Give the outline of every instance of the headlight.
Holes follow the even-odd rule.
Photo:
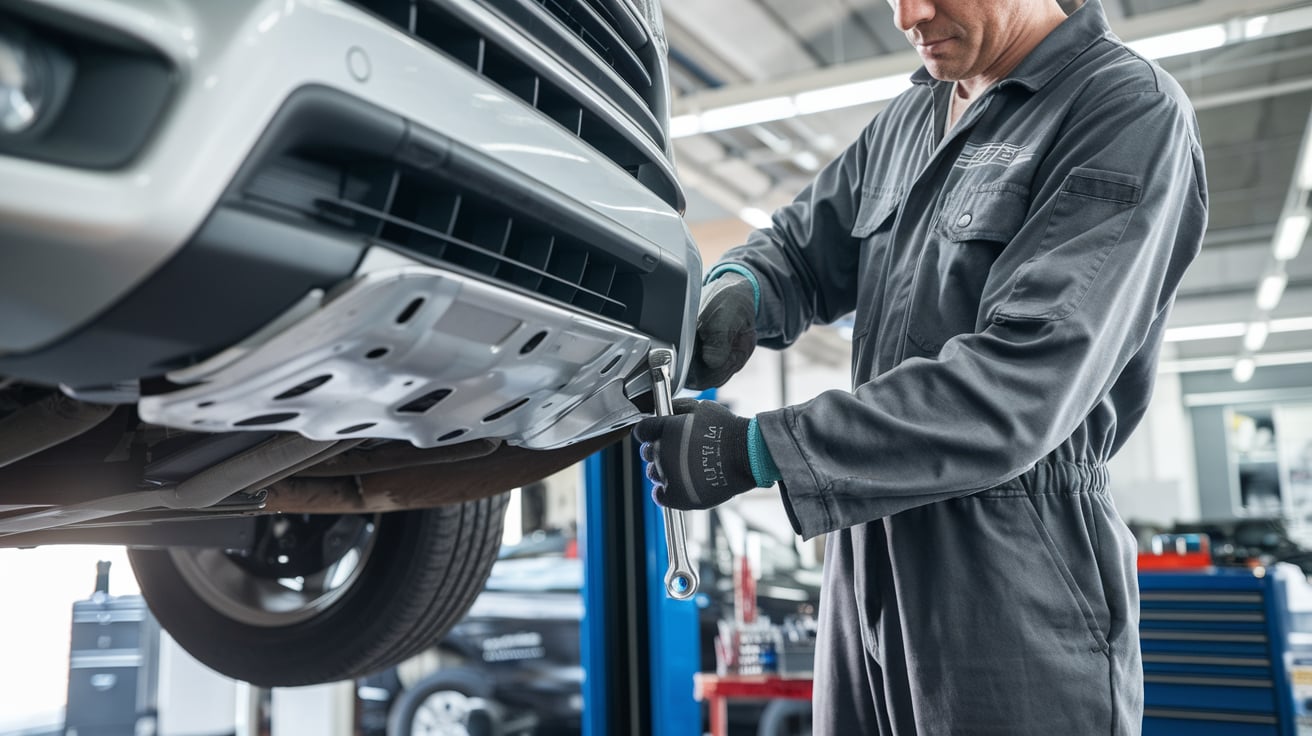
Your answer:
[[[54,48],[42,43],[21,29],[11,25],[0,23],[0,135],[22,133],[43,122],[43,116],[50,114],[59,93],[59,76],[55,66],[62,57]]]

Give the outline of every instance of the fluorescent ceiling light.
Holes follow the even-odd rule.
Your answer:
[[[1169,328],[1164,333],[1163,341],[1168,343],[1233,338],[1246,335],[1249,327],[1240,322],[1221,323]],[[1295,317],[1291,318],[1275,319],[1267,323],[1269,333],[1312,331],[1312,317]]]
[[[1259,285],[1257,295],[1257,306],[1260,310],[1267,311],[1274,309],[1282,297],[1287,281],[1287,275],[1283,273],[1267,275]]]
[[[1165,331],[1163,339],[1166,342],[1179,342],[1237,337],[1245,334],[1245,325],[1239,322],[1169,328]]]
[[[1291,352],[1271,353],[1255,356],[1255,360],[1259,366],[1291,365],[1312,363],[1312,351],[1289,351]]]
[[[1159,361],[1157,368],[1159,373],[1185,373],[1222,371],[1234,368],[1236,362],[1234,358],[1226,357],[1209,357]],[[1307,350],[1263,354],[1251,357],[1257,367],[1288,365],[1299,365],[1312,363],[1312,352]]]
[[[1243,344],[1246,351],[1253,352],[1257,352],[1261,350],[1265,343],[1270,331],[1268,323],[1264,322],[1254,322],[1249,324],[1245,334]]]
[[[772,226],[772,219],[770,213],[758,208],[752,207],[745,207],[739,210],[738,215],[740,219],[757,229],[764,229]]]
[[[677,116],[671,119],[670,136],[676,138],[770,122],[793,117],[866,104],[891,99],[911,86],[908,74],[900,74],[804,92],[792,96],[780,96],[709,109],[697,113]]]
[[[799,93],[793,99],[798,114],[803,115],[844,108],[892,99],[912,86],[908,74],[898,74]]]
[[[1245,383],[1252,379],[1255,372],[1256,364],[1255,360],[1250,357],[1244,357],[1235,362],[1232,373],[1234,380],[1239,383]]]
[[[1259,15],[1244,21],[1243,32],[1244,39],[1254,39],[1260,37],[1265,34],[1268,25],[1270,21],[1270,16],[1266,15]]]
[[[819,170],[822,164],[818,156],[814,153],[810,151],[800,151],[792,157],[793,163],[804,170],[810,172],[815,172]]]
[[[1214,24],[1176,32],[1149,37],[1126,43],[1129,48],[1151,59],[1158,59],[1217,48],[1226,44],[1229,38],[1225,26],[1221,24]]]
[[[1274,242],[1274,257],[1278,260],[1284,261],[1291,260],[1297,256],[1307,236],[1309,228],[1312,223],[1312,217],[1306,211],[1287,215],[1281,219]]]
[[[1281,332],[1312,331],[1312,317],[1296,317],[1294,318],[1288,318],[1272,320],[1270,324],[1270,330],[1274,333]]]
[[[699,117],[699,132],[710,132],[740,127],[783,119],[795,116],[797,111],[792,99],[788,97],[774,97],[703,111]]]
[[[695,114],[686,114],[671,117],[669,125],[669,133],[671,138],[678,138],[690,136],[699,132],[699,116]]]
[[[1211,357],[1209,358],[1198,358],[1174,360],[1162,360],[1158,362],[1156,370],[1160,373],[1183,373],[1221,371],[1232,369],[1234,364],[1234,359],[1229,357]]]

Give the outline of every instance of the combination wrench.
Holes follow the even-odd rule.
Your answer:
[[[698,575],[691,563],[688,555],[683,511],[662,506],[668,561],[668,570],[664,578],[665,588],[669,597],[680,600],[688,599],[695,594],[699,583]],[[672,373],[675,353],[670,349],[658,348],[650,351],[648,360],[652,378],[654,403],[656,416],[669,416],[673,414],[672,383]]]

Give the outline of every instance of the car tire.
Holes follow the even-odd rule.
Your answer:
[[[432,644],[464,616],[485,583],[499,548],[508,493],[492,497],[438,508],[375,515],[368,520],[368,543],[357,550],[357,562],[343,585],[299,608],[273,605],[281,593],[256,595],[257,606],[233,592],[286,581],[274,575],[251,573],[241,559],[223,551],[182,548],[129,550],[128,554],[144,598],[163,628],[196,659],[222,674],[263,687],[294,686],[353,679],[396,664]],[[221,589],[222,580],[235,581]]]
[[[434,671],[401,693],[392,707],[388,722],[387,736],[419,736],[430,733],[453,734],[460,736],[508,736],[502,726],[505,716],[505,709],[493,699],[493,687],[484,676],[474,670],[461,668]]]

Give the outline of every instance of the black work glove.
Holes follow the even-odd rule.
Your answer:
[[[751,468],[747,446],[749,420],[736,415],[717,402],[680,399],[674,402],[675,415],[643,419],[633,430],[634,439],[642,443],[640,453],[647,466],[647,475],[653,483],[653,498],[660,505],[677,509],[708,509],[724,502],[733,496],[757,487]]]
[[[755,315],[755,292],[751,282],[740,274],[729,272],[717,278],[705,287],[701,297],[693,352],[686,384],[690,388],[698,390],[719,387],[744,366],[756,346]]]

